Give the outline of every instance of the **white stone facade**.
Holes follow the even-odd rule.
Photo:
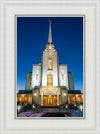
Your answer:
[[[48,44],[46,46],[45,50],[43,52],[42,60],[41,65],[33,65],[32,78],[32,86],[31,86],[33,90],[35,87],[36,86],[47,87],[47,85],[50,89],[50,86],[53,87],[63,86],[67,88],[65,89],[68,89],[68,76],[67,65],[59,65],[59,62],[57,52],[52,43],[51,26],[51,21],[48,22],[50,22],[49,25],[49,31]],[[38,75],[38,79],[36,78],[37,76],[35,75]],[[49,90],[48,87],[47,90]],[[53,89],[52,87],[51,89]]]
[[[67,65],[58,65],[58,58],[57,53],[56,51],[52,53],[52,68],[53,68],[51,72],[53,75],[53,86],[65,86],[67,90],[68,88],[68,74]],[[48,56],[49,58],[48,52],[43,52],[43,54],[42,65],[33,65],[32,78],[32,88],[33,90],[35,86],[47,86],[47,82],[48,66]],[[38,79],[35,78],[38,77]],[[37,75],[39,76],[36,76]]]
[[[41,84],[41,64],[37,64],[39,65],[33,65],[32,76],[32,86],[31,86],[33,90],[35,86],[40,86]]]
[[[26,87],[31,87],[32,90],[32,104],[36,105],[45,106],[55,106],[64,105],[68,103],[68,77],[70,82],[69,81],[70,88],[72,85],[72,78],[74,77],[70,77],[73,75],[68,75],[68,72],[67,65],[65,65],[59,64],[59,58],[57,54],[57,52],[52,42],[51,27],[51,22],[49,19],[49,31],[48,42],[44,51],[43,52],[41,64],[34,64],[33,66],[32,73],[32,77],[30,74],[30,78],[32,78],[32,80],[28,78],[26,85]],[[31,86],[30,85],[31,82]]]
[[[40,96],[43,92],[44,95],[57,95],[58,92],[60,95],[60,87],[56,86],[58,87],[54,86],[56,87],[50,87],[44,86],[46,87],[42,86],[41,88],[40,86]]]
[[[58,68],[59,70],[58,65],[58,60],[57,51],[55,51],[55,53],[54,51],[52,55],[52,59],[53,73],[53,86],[58,86]]]
[[[67,65],[59,65],[59,86],[65,86],[66,88],[67,90],[68,88],[68,76]]]
[[[51,51],[52,66],[51,74],[52,72],[53,75],[53,86],[58,86],[58,60],[57,51],[52,50],[48,50],[43,52],[42,63],[42,86],[47,86],[47,81],[48,67],[49,51]]]
[[[45,52],[43,52],[42,63],[42,86],[47,86],[47,73],[48,63],[48,59],[49,55],[47,51]]]

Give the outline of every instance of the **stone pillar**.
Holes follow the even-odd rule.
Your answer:
[[[59,106],[59,93],[57,93],[57,106]]]
[[[41,106],[43,106],[43,91],[41,94]]]

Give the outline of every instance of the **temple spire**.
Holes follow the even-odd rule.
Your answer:
[[[49,18],[49,30],[48,43],[51,44],[52,43],[52,39],[51,28],[51,20]]]

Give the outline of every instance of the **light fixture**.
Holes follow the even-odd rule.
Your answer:
[[[33,106],[33,109],[36,108],[34,104]]]
[[[84,110],[83,109],[83,106],[81,104],[79,107],[80,111]]]
[[[66,105],[65,107],[67,110],[68,106],[68,105]]]
[[[17,107],[18,111],[19,113],[21,109],[21,105],[18,105]]]
[[[34,96],[37,96],[37,93],[34,93]]]
[[[62,94],[65,96],[66,96],[66,93]]]

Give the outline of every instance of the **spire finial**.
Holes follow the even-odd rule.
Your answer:
[[[51,20],[49,18],[49,24],[51,24]]]
[[[49,30],[48,43],[51,44],[52,43],[52,39],[51,28],[51,20],[49,18]]]

